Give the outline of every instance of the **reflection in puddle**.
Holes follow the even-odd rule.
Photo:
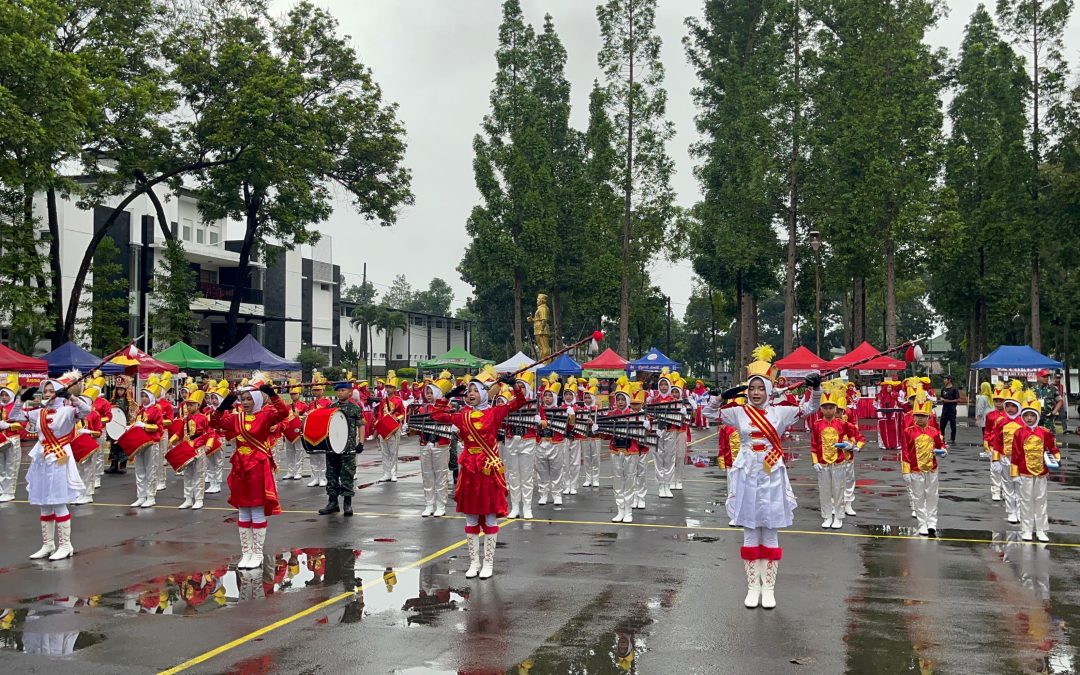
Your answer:
[[[74,652],[104,641],[106,636],[99,633],[77,630],[64,630],[63,622],[55,623],[50,620],[50,616],[64,613],[63,610],[3,609],[0,613],[0,649],[34,654],[54,656],[67,656]],[[79,600],[73,598],[64,600],[72,607],[78,606]]]

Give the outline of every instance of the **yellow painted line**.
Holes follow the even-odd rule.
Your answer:
[[[420,514],[394,513],[366,512],[354,511],[355,517],[385,517],[408,518],[421,518]],[[137,510],[144,510],[143,507],[131,507],[131,505],[96,502],[88,504],[69,506],[113,507]],[[237,508],[229,507],[217,507],[205,506],[197,511],[187,510],[188,513],[197,513],[201,511],[216,511],[237,512]],[[318,510],[283,510],[281,514],[295,514],[318,515]],[[156,504],[150,509],[179,510],[176,506],[161,504]],[[429,518],[434,521],[445,519],[464,519],[462,515],[454,515],[448,514],[439,518]],[[24,500],[12,500],[10,504],[30,504]]]
[[[725,526],[699,526],[641,522],[625,523],[618,523],[607,521],[570,520],[543,518],[535,518],[525,522],[601,526],[612,526],[707,531],[730,532],[741,532],[744,528]],[[828,530],[815,531],[780,529],[781,533],[820,536],[834,536],[873,539],[890,539],[933,540],[951,542],[986,544],[998,544],[1007,542],[973,538],[939,537],[930,538],[917,535],[889,534],[874,534]],[[1080,548],[1080,543],[1050,542],[1041,545],[1067,548]],[[1010,543],[1039,544],[1037,541],[1027,542],[1009,542]]]
[[[298,612],[194,657],[167,670],[160,671],[159,675],[172,675],[182,672],[273,631],[342,601],[355,597],[356,593],[363,592],[384,581],[386,574],[376,580],[367,583],[352,591],[339,594]],[[466,544],[468,540],[462,539],[420,559],[395,569],[398,572],[414,569],[442,556]],[[504,518],[500,523],[500,528],[508,522],[514,522]]]
[[[713,433],[694,440],[688,443],[688,447],[692,446],[697,443],[718,436],[718,431]]]

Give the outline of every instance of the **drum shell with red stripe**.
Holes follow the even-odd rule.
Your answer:
[[[342,453],[347,443],[348,429],[348,424],[343,413],[335,408],[321,408],[308,413],[303,422],[302,444],[308,453]]]
[[[194,441],[195,447],[204,447],[206,456],[208,457],[220,450],[223,446],[223,439],[219,434],[213,433],[208,433],[201,436]]]
[[[172,468],[178,473],[182,472],[190,463],[196,459],[197,453],[195,446],[189,441],[184,440],[178,443],[166,452],[165,458]]]
[[[116,444],[121,448],[129,460],[134,458],[135,455],[144,450],[155,442],[148,432],[143,427],[130,427],[130,428],[116,440]]]
[[[285,439],[290,442],[294,442],[301,437],[303,429],[303,418],[294,414],[284,421],[281,425],[281,432]]]
[[[77,434],[71,443],[72,453],[75,461],[80,464],[92,457],[92,454],[99,449],[98,439],[90,434]]]
[[[383,439],[387,438],[400,428],[400,424],[395,418],[390,415],[383,415],[375,422],[374,429]]]

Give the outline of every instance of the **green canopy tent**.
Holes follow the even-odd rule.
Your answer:
[[[160,361],[174,365],[186,370],[223,370],[225,366],[224,362],[213,358],[201,352],[184,342],[180,341],[157,353],[154,357]]]
[[[458,369],[481,369],[484,365],[493,363],[493,361],[483,359],[474,356],[467,352],[463,347],[455,346],[446,353],[427,361],[422,361],[417,365],[421,370]]]

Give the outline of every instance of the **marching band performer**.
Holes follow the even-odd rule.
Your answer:
[[[228,502],[239,510],[238,526],[243,555],[237,569],[254,569],[262,565],[267,523],[267,517],[280,514],[281,510],[273,474],[274,467],[269,442],[272,427],[285,419],[289,413],[288,407],[269,383],[265,382],[257,372],[249,386],[241,388],[239,399],[243,410],[235,413],[232,409],[238,398],[236,393],[230,392],[210,417],[210,425],[236,443],[236,450],[230,459],[232,466],[228,479],[230,494]]]
[[[206,483],[205,494],[220,494],[223,475],[224,455],[224,438],[212,427],[208,427],[207,433],[204,444],[206,457]],[[215,384],[211,382],[214,388],[208,391],[204,399],[206,404],[201,412],[207,417],[209,424],[209,417],[229,393],[229,385],[225,379]]]
[[[46,380],[42,387],[42,407],[27,412],[22,406],[32,400],[37,391],[36,387],[27,389],[13,405],[8,419],[15,422],[30,422],[38,429],[38,441],[29,454],[31,462],[26,475],[29,503],[39,507],[42,545],[38,551],[30,555],[30,559],[60,560],[72,556],[74,552],[71,540],[71,516],[67,505],[78,498],[84,488],[70,445],[75,436],[77,420],[84,418],[92,409],[85,401],[78,398],[79,389],[77,385],[68,389],[80,376],[76,370],[57,378]]]
[[[581,442],[585,478],[582,487],[600,487],[600,465],[601,461],[600,448],[600,438],[590,429],[584,429],[586,436]],[[599,388],[597,384],[590,382],[587,390],[583,393],[581,411],[584,417],[595,420],[596,416],[599,412],[598,403]]]
[[[1004,412],[1004,404],[1006,397],[1006,386],[1002,385],[994,387],[992,395],[993,409],[987,413],[983,431],[983,446],[986,453],[990,456],[991,496],[992,501],[1002,501],[1002,484],[1001,465],[993,445],[993,440],[997,427],[1006,416]]]
[[[0,502],[8,502],[14,500],[21,461],[22,453],[20,432],[22,428],[21,422],[11,420],[10,416],[17,397],[16,393],[19,389],[18,376],[12,373],[0,391]]]
[[[309,453],[305,452],[304,457],[310,466],[311,480],[306,487],[327,487],[325,453]],[[331,400],[323,395],[327,382],[325,378],[319,371],[314,371],[312,379],[313,383],[311,390],[314,399],[308,410],[327,408],[331,405]]]
[[[397,428],[385,436],[379,435],[379,443],[382,460],[382,468],[383,472],[381,481],[397,482],[398,460],[399,446],[402,433],[400,425],[404,422],[405,410],[404,404],[396,392],[398,381],[396,377],[389,377],[384,382],[385,397],[379,404],[375,415],[377,425],[388,423],[381,418],[392,418],[397,424]]]
[[[846,459],[847,450],[852,446],[862,447],[866,442],[857,426],[838,417],[839,400],[842,394],[834,389],[823,391],[820,401],[821,418],[811,423],[811,447],[813,464],[818,478],[819,497],[823,528],[841,529],[845,515]]]
[[[96,468],[96,456],[101,454],[101,439],[103,435],[104,428],[100,415],[93,405],[99,394],[97,388],[92,385],[84,386],[79,398],[86,406],[90,407],[90,412],[76,422],[76,435],[86,435],[93,439],[97,449],[92,452],[91,456],[77,463],[79,473],[84,485],[83,493],[72,503],[79,505],[93,503],[95,490]]]
[[[157,395],[157,404],[162,414],[162,431],[157,445],[154,449],[155,457],[154,469],[156,473],[157,491],[162,491],[167,489],[168,464],[165,459],[165,454],[168,449],[170,427],[176,417],[176,410],[168,396],[171,390],[171,374],[167,371],[158,379],[159,387]]]
[[[731,469],[741,449],[738,429],[732,425],[720,424],[718,428],[718,467],[725,470],[727,489],[725,497],[725,503],[731,492]],[[735,526],[735,522],[731,519],[728,526]]]
[[[336,399],[329,407],[342,411],[347,423],[347,438],[344,450],[340,453],[333,452],[325,453],[328,504],[318,511],[321,516],[339,512],[338,496],[343,498],[343,515],[350,518],[353,514],[352,503],[355,487],[356,455],[363,451],[364,423],[362,411],[358,405],[352,401],[353,387],[351,381],[341,381],[334,384]]]
[[[465,574],[466,578],[486,579],[492,577],[497,535],[499,530],[498,519],[507,515],[508,509],[504,476],[505,468],[499,455],[497,435],[506,415],[526,405],[523,385],[515,383],[513,399],[505,406],[491,407],[488,402],[488,389],[480,382],[474,380],[465,385],[465,407],[458,411],[451,411],[445,399],[439,399],[431,416],[434,421],[455,426],[464,449],[459,460],[461,473],[455,494],[456,510],[466,516],[465,532],[470,554],[470,566]],[[485,535],[482,567],[479,550],[479,534],[482,529]],[[447,398],[452,398],[463,392],[460,385],[449,393]]]
[[[645,498],[647,494],[646,468],[647,464],[647,456],[650,450],[649,444],[639,444],[639,454],[636,462],[631,462],[634,470],[634,495],[631,506],[635,509],[645,509]],[[644,412],[647,395],[639,382],[631,383],[630,411],[635,413]],[[647,427],[653,423],[651,418],[646,416]]]
[[[708,390],[701,379],[696,379],[695,386],[690,395],[695,404],[694,427],[698,429],[708,429],[708,418],[703,414],[705,406],[708,404],[710,397]]]
[[[94,371],[93,378],[89,383],[98,392],[93,401],[93,408],[98,413],[103,429],[112,419],[112,403],[103,395],[106,389],[106,381],[100,371]],[[94,456],[94,489],[100,487],[101,479],[104,472],[104,465],[107,452],[107,437],[104,433],[99,436],[99,450]]]
[[[130,422],[129,428],[142,428],[149,438],[150,444],[136,451],[133,461],[136,480],[136,500],[129,506],[139,508],[149,508],[156,505],[156,495],[158,483],[156,475],[157,457],[154,448],[159,447],[160,438],[163,434],[163,413],[158,403],[160,390],[159,385],[148,382],[139,395],[139,407]]]
[[[673,484],[676,460],[676,440],[682,425],[662,422],[657,422],[656,428],[657,440],[656,455],[654,459],[654,465],[660,498],[672,498],[671,485]],[[673,377],[665,366],[657,382],[657,388],[648,403],[652,405],[674,405],[679,403],[673,394]]]
[[[885,450],[895,450],[899,448],[899,439],[897,423],[897,412],[881,412],[885,410],[890,410],[898,407],[896,388],[901,384],[897,381],[891,380],[882,380],[879,390],[875,398],[875,408],[877,409],[879,440],[880,447]]]
[[[582,441],[585,437],[584,433],[572,422],[568,422],[567,431],[564,442],[563,495],[576,495],[578,482],[580,480],[582,459]],[[565,406],[571,418],[575,417],[574,413],[578,399],[577,390],[578,382],[576,378],[572,376],[567,379],[562,391],[562,405]]]
[[[844,477],[843,508],[845,515],[852,516],[857,515],[853,507],[856,480],[855,473],[855,452],[863,447],[864,440],[853,443],[845,443],[843,450],[844,460],[842,465]],[[840,417],[853,426],[860,440],[863,436],[858,431],[858,421],[857,408],[849,397],[853,395],[857,398],[858,394],[854,384],[849,382],[845,385],[842,381],[836,380],[838,412],[842,410]]]
[[[285,453],[284,470],[281,477],[282,480],[302,480],[302,464],[305,453],[301,434],[290,440],[287,434],[283,436],[284,449]],[[309,407],[301,399],[302,390],[295,378],[290,384],[289,394],[291,399],[289,404],[290,416],[283,424],[287,425],[296,420],[302,420]]]
[[[690,424],[697,412],[697,404],[686,389],[686,382],[678,376],[673,389],[673,397],[684,403],[684,412],[683,421],[679,431],[676,436],[675,451],[675,461],[673,473],[673,483],[669,486],[671,490],[683,490],[682,476],[686,462],[686,458],[691,437]]]
[[[754,361],[747,366],[746,405],[727,405],[719,409],[719,421],[737,428],[744,447],[737,457],[729,474],[730,481],[727,514],[736,525],[743,528],[743,545],[741,552],[749,589],[743,604],[749,608],[760,606],[769,610],[776,606],[774,591],[782,552],[778,540],[778,530],[790,526],[797,503],[791,488],[783,458],[782,437],[787,428],[802,415],[809,415],[817,411],[821,395],[819,374],[810,372],[804,379],[806,385],[812,389],[811,399],[800,406],[769,406],[776,372],[771,362],[775,352],[770,346],[760,346],[753,351]]]
[[[131,411],[131,402],[128,396],[127,384],[125,378],[116,378],[110,402],[110,421],[111,419],[111,407],[115,407],[121,410],[126,417]],[[128,461],[127,456],[116,442],[111,442],[110,447],[110,466],[102,473],[115,474],[125,474]]]
[[[561,386],[557,379],[552,378],[548,380],[540,395],[539,418],[540,418],[536,456],[537,487],[539,494],[538,505],[546,505],[550,499],[554,505],[562,505],[562,490],[564,470],[563,462],[564,458],[564,435],[552,427],[548,418],[551,413],[556,410]]]
[[[929,418],[933,416],[933,400],[926,396],[924,392],[920,392],[911,403],[914,424],[905,430],[902,454],[902,469],[905,475],[910,476],[910,482],[918,524],[918,535],[936,537],[938,507],[938,464],[937,455],[947,456],[947,448],[939,430],[928,424]]]
[[[538,445],[537,424],[528,425],[508,425],[503,450],[507,471],[506,475],[510,500],[508,517],[513,518],[521,517],[532,520],[532,502],[534,483],[537,472],[535,461],[535,455]],[[526,371],[517,377],[516,383],[522,390],[527,402],[534,400],[535,371]],[[536,418],[539,425],[539,413]]]
[[[640,443],[634,438],[612,434],[609,443],[611,453],[613,478],[612,485],[617,511],[611,522],[633,522],[632,512],[637,498],[636,485],[637,465],[641,463]],[[606,416],[626,415],[630,414],[631,388],[623,375],[617,383],[612,402]],[[643,416],[641,427],[648,431],[649,423],[647,417]]]
[[[1011,459],[1014,434],[1023,428],[1023,422],[1020,418],[1023,386],[1019,380],[1012,380],[1008,389],[1004,392],[1005,396],[1003,407],[1004,417],[999,420],[992,438],[991,446],[998,464],[1007,522],[1014,524],[1020,523],[1019,518],[1017,486],[1012,476]]]
[[[421,514],[422,517],[443,517],[445,513],[449,475],[449,453],[450,439],[420,432],[419,436],[421,473],[425,500],[425,507]],[[436,409],[437,404],[452,387],[450,379],[442,378],[425,384],[422,390],[422,403],[418,411],[422,414],[431,414]]]
[[[187,441],[195,448],[196,458],[183,469],[183,482],[184,500],[177,508],[199,510],[204,504],[206,464],[206,445],[208,440],[209,422],[207,417],[200,411],[205,397],[205,391],[193,388],[188,394],[184,402],[185,414],[172,427],[172,435],[171,439],[173,443]]]
[[[1033,530],[1039,542],[1048,542],[1047,475],[1048,471],[1047,456],[1055,462],[1060,461],[1060,452],[1056,445],[1053,432],[1039,424],[1043,406],[1035,391],[1026,391],[1021,416],[1024,426],[1014,433],[1010,451],[1011,477],[1015,482],[1018,494],[1018,502],[1022,541],[1031,541]]]

